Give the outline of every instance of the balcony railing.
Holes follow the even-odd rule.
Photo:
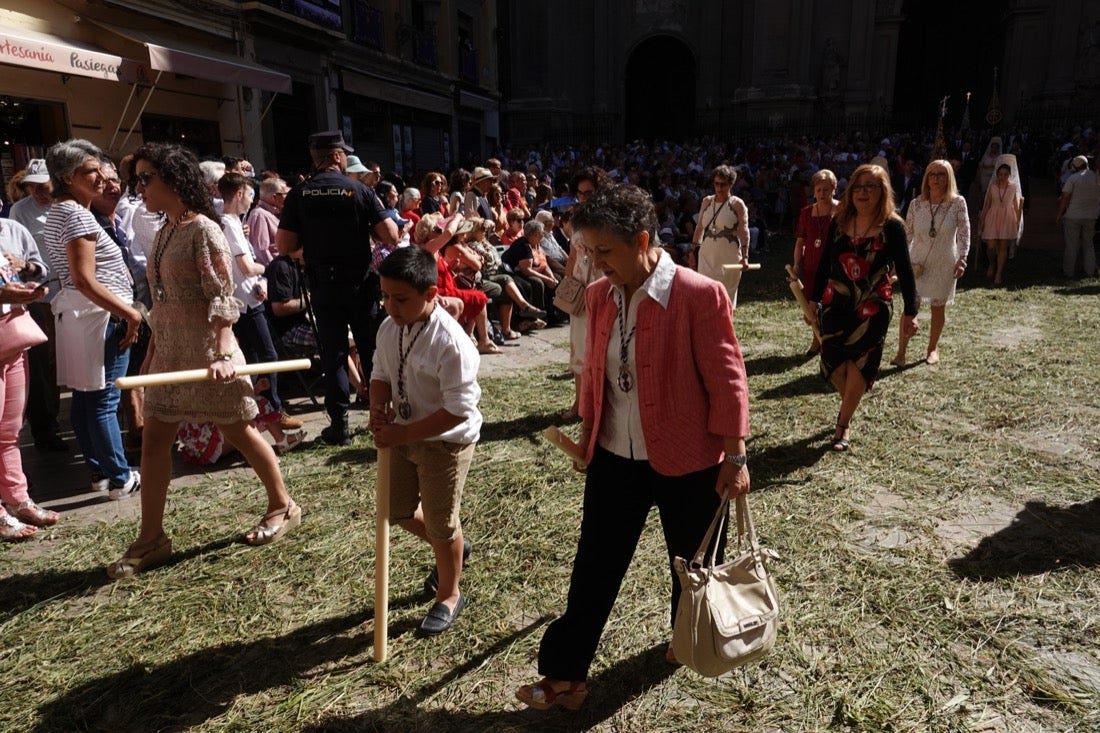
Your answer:
[[[351,39],[357,43],[381,50],[384,46],[383,12],[379,9],[361,0],[354,0],[351,8],[352,18]]]
[[[262,4],[266,5],[332,30],[342,31],[342,18],[340,0],[261,0]]]
[[[438,55],[438,42],[435,30],[427,30],[413,29],[413,62],[437,70],[439,66]]]
[[[459,76],[461,80],[477,84],[479,80],[477,53],[473,47],[460,43],[459,48],[458,64]]]

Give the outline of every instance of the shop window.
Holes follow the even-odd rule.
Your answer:
[[[30,159],[44,157],[46,148],[56,142],[70,138],[64,104],[10,96],[0,95],[0,182],[4,187],[12,175],[25,168]]]
[[[188,118],[153,115],[143,115],[141,120],[142,136],[145,142],[165,142],[177,144],[191,151],[201,158],[208,156],[222,156],[222,149],[218,122]]]

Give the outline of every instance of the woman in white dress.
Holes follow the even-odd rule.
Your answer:
[[[926,358],[928,364],[933,365],[939,362],[938,342],[944,328],[946,305],[952,305],[957,281],[965,272],[970,244],[970,223],[965,197],[959,194],[951,164],[945,160],[934,160],[926,167],[919,198],[910,205],[906,219],[906,231],[918,297],[931,308],[931,320]],[[906,365],[906,350],[910,337],[905,330],[900,330],[898,351],[891,363],[899,366]]]
[[[737,291],[742,271],[737,269],[728,273],[723,269],[724,265],[737,264],[748,265],[749,243],[748,214],[746,204],[739,198],[730,194],[737,175],[731,166],[721,165],[714,169],[712,180],[715,193],[705,198],[701,205],[698,222],[693,238],[693,245],[698,248],[697,257],[698,272],[724,285],[735,310],[737,303]]]

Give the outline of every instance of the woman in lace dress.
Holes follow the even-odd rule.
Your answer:
[[[970,229],[969,216],[965,198],[959,194],[951,165],[945,160],[933,160],[926,168],[919,198],[910,205],[906,218],[906,230],[918,296],[923,304],[931,305],[931,317],[926,362],[931,365],[939,363],[938,342],[944,328],[946,306],[952,304],[957,280],[965,273],[970,244]],[[904,367],[909,337],[904,330],[899,334],[898,352],[891,363]]]
[[[136,188],[150,210],[165,213],[166,221],[154,240],[147,271],[154,304],[151,314],[153,334],[142,371],[155,373],[206,367],[211,378],[204,382],[146,387],[145,396],[145,422],[142,453],[141,525],[138,536],[122,558],[108,567],[110,578],[126,578],[167,560],[171,554],[171,541],[163,531],[163,518],[171,470],[171,453],[179,421],[213,422],[241,452],[263,482],[267,495],[267,511],[256,527],[243,537],[248,544],[259,545],[276,541],[300,523],[301,509],[288,495],[273,448],[249,422],[259,414],[250,380],[235,373],[244,362],[231,328],[239,316],[239,305],[233,297],[232,263],[229,249],[194,155],[175,145],[147,144],[134,153]]]

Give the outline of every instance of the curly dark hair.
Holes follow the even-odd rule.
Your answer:
[[[657,233],[658,221],[653,200],[647,192],[629,183],[600,187],[572,212],[573,229],[593,229],[606,231],[627,243],[644,230],[650,233],[651,247],[658,244]]]
[[[146,160],[155,168],[162,181],[177,194],[188,210],[201,214],[217,222],[221,220],[213,204],[212,195],[205,184],[198,160],[194,154],[178,145],[163,143],[148,143],[138,148],[131,163],[131,170],[135,170],[138,161]]]
[[[613,182],[609,175],[603,168],[596,166],[585,166],[576,171],[571,178],[569,184],[569,189],[572,194],[576,195],[577,188],[581,181],[587,180],[591,182],[596,189],[604,188]]]

